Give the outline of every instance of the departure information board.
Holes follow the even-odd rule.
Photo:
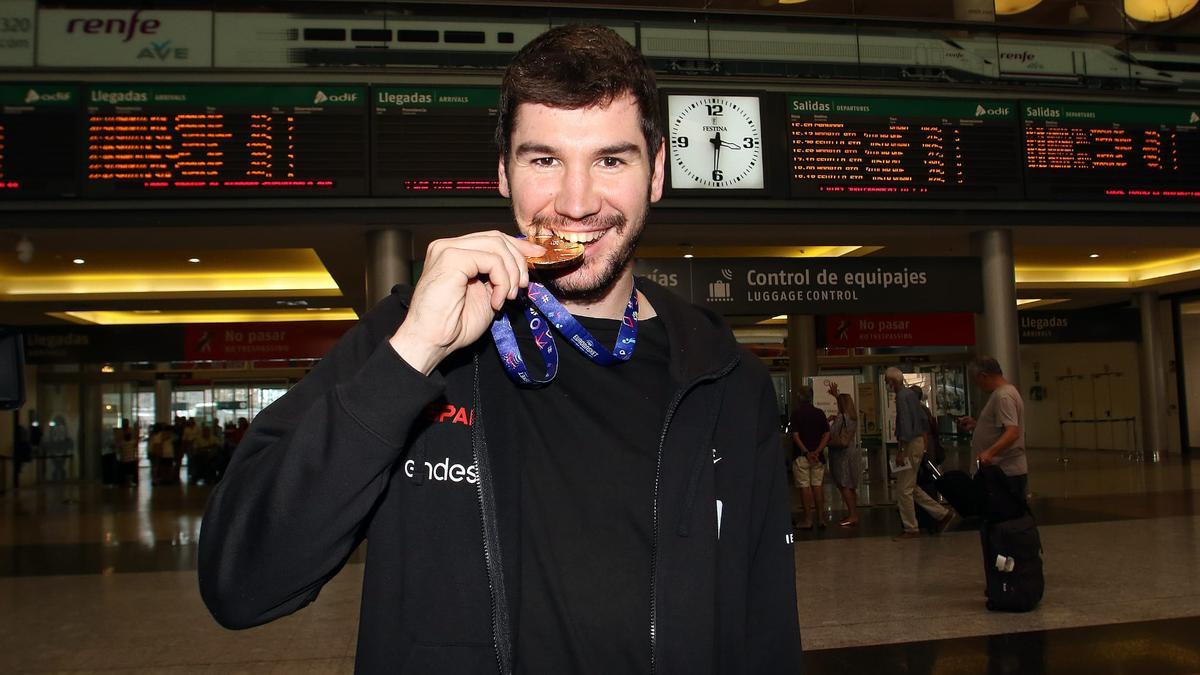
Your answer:
[[[499,101],[499,90],[484,88],[398,88],[376,87],[371,90],[374,108],[373,126],[372,193],[381,196],[405,195],[428,196],[435,194],[497,196],[497,151],[494,141]]]
[[[1031,199],[1039,199],[1200,201],[1200,107],[1111,105],[1104,104],[1023,102],[1026,196]]]
[[[876,98],[813,96],[788,96],[791,161],[791,194],[796,197],[926,199],[1019,199],[1022,194],[1016,102],[969,99]]]
[[[316,194],[347,196],[368,194],[366,87],[157,84],[92,86],[86,93],[85,192],[90,196],[193,196],[201,194],[233,195]]]
[[[77,192],[78,108],[78,92],[75,87],[55,84],[0,85],[0,199],[61,197],[72,196]]]

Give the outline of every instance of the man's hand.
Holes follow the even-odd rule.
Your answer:
[[[907,463],[906,453],[903,451],[899,451],[895,456],[895,466],[900,467],[905,466]]]
[[[977,455],[977,459],[980,464],[990,464],[995,454],[989,450],[982,452]]]
[[[973,432],[978,423],[972,416],[962,416],[957,419],[958,426],[968,432]]]
[[[428,248],[422,275],[417,285],[405,320],[390,339],[390,344],[411,367],[427,375],[449,354],[473,342],[482,335],[506,300],[515,299],[520,289],[528,287],[529,277],[526,256],[537,256],[546,253],[543,247],[494,231],[433,241]]]
[[[807,453],[806,457],[807,456],[810,466],[818,464],[820,460],[819,458],[820,456],[818,452],[813,452],[811,453]]]

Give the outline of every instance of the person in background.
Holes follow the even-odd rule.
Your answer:
[[[897,541],[917,538],[921,535],[914,505],[918,504],[937,520],[937,531],[944,531],[952,521],[954,513],[933,499],[916,485],[917,471],[923,462],[926,449],[926,438],[929,432],[928,419],[915,393],[905,385],[903,374],[898,368],[890,367],[885,371],[885,383],[895,394],[896,419],[895,434],[899,448],[895,457],[897,504],[904,531],[893,539]]]
[[[183,422],[179,441],[180,439],[179,451],[176,466],[176,482],[178,482],[178,469],[186,457],[189,464],[189,483],[195,483],[190,474],[193,470],[191,464],[194,443],[199,434],[195,418],[188,418]]]
[[[123,418],[119,429],[115,430],[115,436],[118,454],[121,467],[121,480],[127,487],[135,487],[138,483],[139,439],[139,431],[137,427],[131,427],[129,418]]]
[[[192,442],[189,458],[189,483],[194,484],[201,482],[208,484],[216,483],[217,456],[220,450],[221,440],[214,435],[212,426],[206,424],[199,427],[199,433]]]
[[[791,436],[794,447],[792,468],[795,485],[801,489],[804,520],[795,526],[800,529],[824,528],[823,511],[824,502],[823,481],[825,470],[824,451],[830,439],[830,427],[824,413],[813,405],[813,392],[810,386],[801,386],[796,393],[796,400],[790,424]]]
[[[836,399],[839,413],[830,419],[830,437],[828,459],[829,472],[847,507],[847,517],[838,524],[842,527],[851,527],[856,525],[859,519],[857,504],[857,485],[862,473],[861,451],[857,444],[858,434],[858,415],[854,399],[848,393],[838,393],[836,383],[830,385],[830,392]]]

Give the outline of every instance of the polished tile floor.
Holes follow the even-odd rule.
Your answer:
[[[1200,673],[1200,512],[1200,466],[1173,458],[1150,464],[1130,461],[1116,453],[1074,452],[1062,462],[1057,452],[1034,452],[1030,484],[1045,546],[1047,595],[1040,608],[1029,614],[996,614],[984,610],[977,533],[966,522],[940,536],[892,543],[899,524],[894,507],[870,507],[857,528],[836,528],[840,505],[833,500],[825,516],[830,528],[797,532],[797,589],[808,673]],[[351,673],[362,567],[357,556],[309,608],[270,625],[244,632],[226,632],[211,621],[198,598],[195,576],[196,539],[208,488],[181,486],[151,488],[146,480],[138,490],[65,483],[23,488],[0,497],[0,673]],[[877,487],[872,496],[882,502],[885,491]]]

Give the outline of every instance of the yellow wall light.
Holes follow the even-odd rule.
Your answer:
[[[1041,0],[995,0],[995,11],[997,15],[1009,15],[1021,13],[1027,11],[1040,4]]]
[[[1124,0],[1125,13],[1131,19],[1144,22],[1159,22],[1171,20],[1179,17],[1194,9],[1200,0]]]

